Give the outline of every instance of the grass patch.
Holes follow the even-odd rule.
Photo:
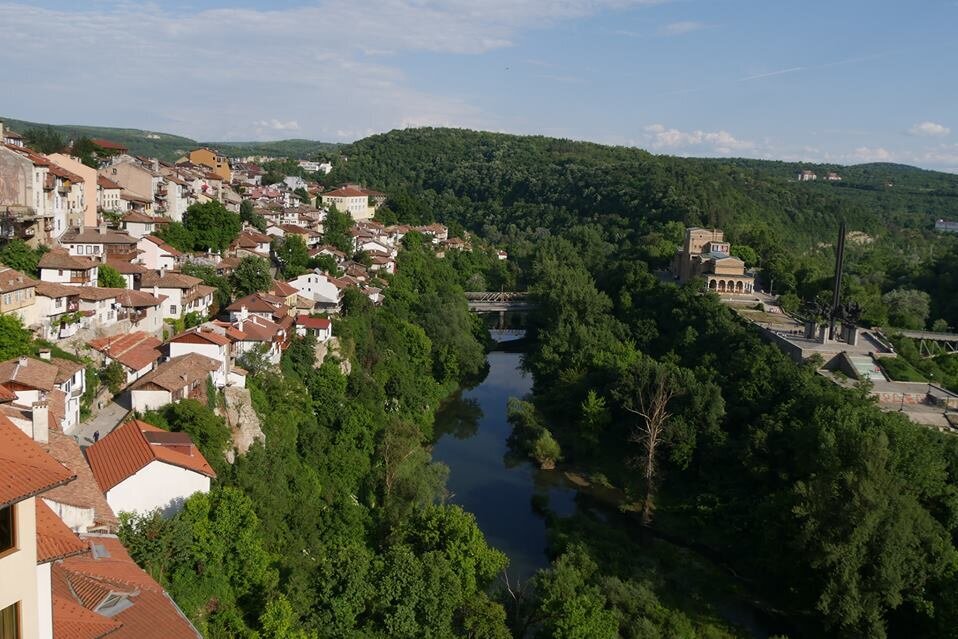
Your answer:
[[[888,378],[894,381],[913,382],[924,382],[928,381],[924,375],[903,358],[899,357],[897,358],[885,357],[877,359],[879,365]]]

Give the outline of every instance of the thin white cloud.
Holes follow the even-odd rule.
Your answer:
[[[799,66],[752,75],[738,79],[738,82],[743,82],[766,78],[782,75],[793,73],[806,70],[807,67]]]
[[[736,152],[744,152],[755,151],[758,146],[754,142],[737,138],[727,131],[722,130],[709,132],[701,130],[684,131],[674,128],[669,128],[661,124],[654,124],[644,127],[647,142],[651,149],[672,151],[685,153],[700,152],[722,155],[730,155]]]
[[[672,36],[682,35],[710,27],[706,23],[695,21],[679,21],[665,25],[658,30],[661,35]]]
[[[855,149],[849,156],[852,160],[863,162],[888,162],[894,159],[893,153],[882,147],[873,147],[863,146]]]
[[[951,131],[949,128],[941,124],[929,121],[924,121],[914,125],[909,129],[909,133],[916,136],[937,137],[947,136]]]
[[[301,128],[296,120],[283,121],[273,118],[274,119],[256,121],[255,125],[260,128],[278,131],[295,131]]]

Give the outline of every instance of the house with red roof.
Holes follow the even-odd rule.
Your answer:
[[[161,340],[149,333],[140,331],[110,336],[89,340],[87,344],[102,355],[106,366],[116,361],[122,366],[126,375],[126,385],[130,384],[136,381],[154,369],[163,355],[159,349],[162,344]]]
[[[316,337],[317,341],[322,342],[329,340],[332,336],[332,325],[331,320],[327,318],[317,317],[302,314],[297,316],[296,321],[296,329],[297,335],[302,336],[310,334]]]
[[[322,194],[321,201],[324,207],[330,207],[335,206],[339,211],[349,213],[352,218],[357,221],[370,219],[374,216],[377,209],[384,199],[384,194],[369,190],[357,185],[346,185],[337,189]]]
[[[223,332],[215,330],[210,324],[189,329],[171,338],[166,345],[169,357],[173,358],[193,353],[205,356],[220,363],[220,368],[212,373],[213,384],[220,388],[229,384],[234,385],[245,386],[245,376],[231,377],[232,362],[234,357],[231,340]]]
[[[210,480],[217,475],[187,433],[166,431],[143,421],[134,419],[118,427],[87,449],[86,453],[93,475],[112,510],[117,513],[129,512],[145,515],[158,508],[164,515],[176,514],[189,497],[198,492],[209,492]]]
[[[156,409],[187,398],[194,398],[202,401],[206,401],[206,383],[213,373],[220,369],[221,363],[203,355],[193,353],[173,358],[162,363],[132,384],[130,388],[131,406],[134,411],[145,412],[152,409]]]
[[[40,281],[49,282],[73,286],[96,286],[98,273],[98,263],[89,258],[72,255],[63,249],[53,249],[43,254],[39,261]]]
[[[153,270],[164,269],[173,270],[184,258],[182,253],[161,239],[151,234],[147,234],[140,237],[136,246],[139,254],[136,260],[146,268]]]

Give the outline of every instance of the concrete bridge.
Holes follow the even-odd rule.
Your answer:
[[[930,332],[932,331],[895,330],[904,336],[912,339],[918,342],[919,352],[923,357],[932,357],[938,354],[945,353],[953,354],[958,353],[958,334],[952,333]]]
[[[479,313],[498,313],[527,311],[536,307],[535,303],[529,299],[529,292],[465,292],[469,310]]]

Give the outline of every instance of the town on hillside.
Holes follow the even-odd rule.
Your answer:
[[[400,241],[414,232],[439,256],[472,249],[470,238],[451,237],[445,225],[384,225],[375,219],[387,195],[354,183],[327,190],[297,175],[264,184],[265,170],[251,158],[232,159],[210,148],[197,148],[172,163],[131,154],[121,143],[93,139],[93,160],[76,157],[69,146],[60,152],[44,154],[28,147],[22,135],[0,125],[0,223],[5,265],[0,267],[0,315],[15,322],[42,346],[36,356],[23,355],[0,362],[0,463],[7,479],[0,488],[0,592],[16,587],[22,636],[199,637],[199,633],[161,586],[135,564],[117,537],[120,513],[174,515],[193,494],[209,492],[215,472],[188,433],[167,431],[138,417],[190,398],[204,403],[219,393],[225,400],[223,413],[234,435],[229,455],[244,453],[262,435],[245,383],[251,367],[276,366],[295,335],[315,337],[317,362],[337,347],[332,325],[351,290],[378,306],[396,270]],[[330,163],[304,161],[298,166],[308,173],[329,173]],[[229,295],[216,286],[224,281],[238,284]],[[24,551],[5,561],[3,554],[16,546]],[[200,235],[218,235],[202,249]]]

